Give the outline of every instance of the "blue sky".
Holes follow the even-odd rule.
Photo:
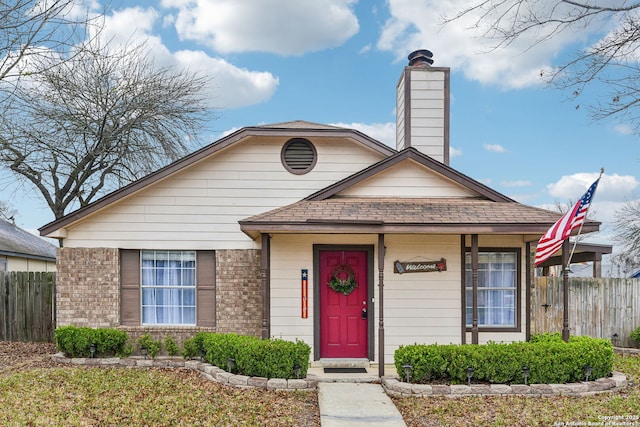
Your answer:
[[[613,214],[620,204],[639,197],[640,142],[623,124],[615,121],[591,122],[586,109],[567,99],[569,94],[544,87],[538,76],[587,40],[597,40],[608,26],[588,27],[583,34],[563,34],[529,50],[531,41],[525,39],[504,50],[487,53],[488,41],[467,29],[469,21],[440,26],[442,16],[449,16],[466,1],[410,0],[168,0],[160,1],[130,0],[112,4],[107,17],[106,35],[118,40],[144,39],[158,63],[204,72],[214,78],[210,92],[211,106],[218,108],[218,118],[211,126],[214,133],[202,136],[205,144],[241,127],[295,120],[304,120],[356,128],[394,147],[395,87],[409,52],[423,48],[434,51],[435,66],[451,67],[451,166],[522,203],[549,208],[579,198],[598,175],[601,166],[607,170],[591,206],[597,220],[603,221],[602,233],[591,240],[610,244]],[[54,219],[46,206],[34,197],[9,185],[0,194],[17,210],[16,223],[25,229],[35,229]]]

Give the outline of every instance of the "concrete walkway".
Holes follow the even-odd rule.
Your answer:
[[[336,382],[319,382],[318,387],[318,399],[322,427],[380,426],[391,427],[406,427],[400,413],[380,384]]]

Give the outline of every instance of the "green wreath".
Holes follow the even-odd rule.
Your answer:
[[[349,265],[345,264],[341,264],[336,267],[328,284],[334,291],[341,293],[345,295],[349,295],[358,285],[355,279],[355,274],[353,270]],[[342,279],[342,278],[346,273],[346,278]]]

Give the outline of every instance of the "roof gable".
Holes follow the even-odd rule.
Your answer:
[[[369,181],[377,175],[379,176],[395,168],[402,167],[402,163],[410,160],[424,168],[425,177],[431,177],[454,191],[454,197],[460,197],[464,196],[481,198],[497,202],[513,202],[515,201],[444,164],[429,157],[412,147],[409,147],[367,168],[309,196],[305,200],[315,201],[324,200],[342,194],[351,194],[357,186],[365,185],[365,181]],[[404,197],[402,193],[396,197]],[[451,197],[451,194],[441,196]],[[428,195],[429,198],[435,195]]]
[[[291,138],[298,137],[319,139],[324,138],[339,138],[365,147],[373,152],[383,156],[388,156],[394,154],[395,150],[388,146],[355,130],[301,121],[290,122],[253,127],[245,127],[146,176],[99,199],[94,202],[44,226],[39,229],[41,235],[49,235],[121,200],[148,188],[154,184],[187,169],[196,164],[217,155],[226,149],[234,145],[253,137],[268,137]]]

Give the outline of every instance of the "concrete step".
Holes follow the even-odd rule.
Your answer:
[[[369,368],[371,364],[369,360],[365,358],[350,358],[346,359],[338,358],[323,358],[316,361],[311,362],[311,367],[314,368]]]

